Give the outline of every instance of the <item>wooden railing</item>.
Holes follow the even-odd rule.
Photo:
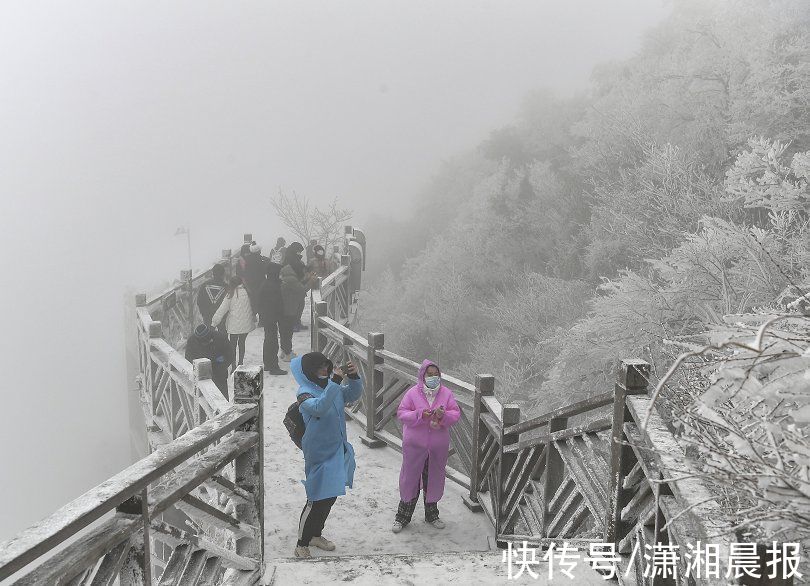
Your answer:
[[[191,290],[186,282],[149,300],[142,294],[135,297],[140,397],[146,424],[150,454],[0,546],[0,581],[13,576],[18,584],[151,584],[212,584],[224,583],[253,584],[260,578],[263,567],[263,441],[262,404],[263,374],[261,366],[241,366],[234,371],[232,399],[226,399],[211,379],[211,362],[205,358],[189,363],[177,349],[179,336],[185,336],[193,324],[182,306],[195,300],[187,295],[211,274],[198,275]],[[173,343],[164,338],[163,324],[153,318],[152,311],[174,322]],[[229,250],[222,253],[230,269],[231,265]],[[174,305],[164,303],[172,296]]]
[[[688,543],[707,542],[720,545],[720,563],[726,558],[732,525],[716,504],[703,483],[693,478],[685,478],[688,465],[679,444],[653,409],[646,427],[642,426],[650,407],[647,391],[649,364],[639,360],[622,360],[614,390],[521,422],[519,407],[505,404],[499,418],[492,392],[492,378],[480,376],[476,391],[476,411],[480,414],[476,442],[475,481],[470,489],[469,503],[479,503],[494,524],[499,541],[525,541],[539,545],[565,541],[587,547],[589,543],[612,544],[620,558],[622,581],[641,584],[653,583],[653,576],[644,576],[645,558],[656,544],[677,546],[686,553]],[[686,569],[683,556],[678,579],[662,580],[659,575],[654,583],[685,583]],[[692,584],[715,583],[707,578],[692,580]]]
[[[145,307],[153,319],[161,322],[164,336],[172,347],[179,350],[183,348],[187,339],[191,334],[196,324],[201,322],[196,303],[198,293],[201,286],[212,277],[212,267],[195,275],[191,279],[189,270],[180,270],[180,277],[173,286],[157,294],[150,296],[143,295],[139,297],[140,306]],[[217,263],[225,267],[226,273],[225,278],[227,283],[232,275],[236,274],[236,266],[238,262],[239,256],[233,254],[231,249],[223,249],[221,258]],[[253,234],[247,233],[243,235],[244,243],[251,243]]]
[[[649,365],[641,360],[621,361],[615,388],[540,416],[522,420],[519,405],[502,404],[495,398],[495,378],[488,374],[477,375],[474,385],[444,374],[442,382],[453,390],[463,415],[451,431],[451,457],[446,476],[467,489],[464,501],[472,511],[483,511],[492,523],[497,543],[525,542],[542,547],[563,542],[587,548],[591,543],[612,544],[620,559],[620,582],[637,584],[728,583],[727,579],[686,578],[685,557],[680,556],[679,579],[646,575],[652,546],[678,546],[685,552],[688,544],[710,543],[719,545],[719,562],[726,571],[732,524],[716,503],[707,487],[689,473],[691,469],[680,446],[655,410],[643,424],[651,405],[647,393]],[[351,259],[344,258],[343,265],[312,292],[312,349],[323,352],[338,364],[350,359],[361,367],[366,387],[360,401],[346,408],[347,414],[364,428],[363,443],[372,447],[389,446],[401,451],[403,434],[395,413],[405,391],[416,383],[419,363],[384,349],[384,333],[373,332],[364,337],[348,327],[347,299],[353,290],[340,288],[348,281]]]
[[[160,584],[186,584],[190,576],[205,576],[209,583],[217,583],[224,578],[250,583],[259,576],[262,565],[262,494],[261,453],[262,443],[261,400],[262,382],[260,370],[244,368],[236,371],[234,404],[68,504],[49,517],[0,546],[0,580],[10,577],[52,551],[67,540],[73,540],[14,583],[22,585],[59,584],[113,584],[117,578],[123,586],[152,583],[153,572],[160,577]],[[169,512],[178,507],[193,521],[194,529],[179,527]],[[170,548],[165,565],[154,553],[156,546]]]

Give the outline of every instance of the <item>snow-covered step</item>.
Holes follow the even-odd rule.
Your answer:
[[[483,585],[514,584],[515,580],[508,580],[507,566],[502,560],[502,550],[486,552],[442,552],[413,555],[400,555],[392,554],[361,556],[325,556],[302,560],[291,558],[278,559],[269,563],[263,583],[275,586],[298,585],[321,585],[347,583],[357,586],[438,584],[479,584]],[[535,579],[525,573],[517,580],[541,586],[551,584],[586,586],[601,586],[610,583],[589,567],[580,562],[572,571],[573,580],[555,571],[552,580],[548,579],[548,567],[538,555],[538,565],[532,565],[531,570],[539,576]],[[513,573],[519,571],[520,567],[513,567]]]

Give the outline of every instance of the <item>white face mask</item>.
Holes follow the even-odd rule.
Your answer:
[[[440,380],[441,380],[440,376],[430,376],[425,378],[425,386],[429,389],[434,390],[438,388],[440,384]]]

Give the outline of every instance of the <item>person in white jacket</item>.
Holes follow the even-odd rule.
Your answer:
[[[212,325],[216,327],[225,317],[226,327],[234,353],[238,346],[238,365],[242,365],[245,353],[245,344],[248,333],[255,328],[255,313],[252,308],[250,300],[241,278],[236,276],[231,279],[229,290],[212,319]]]

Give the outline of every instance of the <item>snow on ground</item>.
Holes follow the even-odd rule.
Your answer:
[[[411,524],[398,534],[391,533],[391,527],[399,500],[398,483],[401,454],[389,447],[370,449],[360,442],[361,429],[355,422],[346,422],[349,439],[355,449],[357,465],[353,488],[336,501],[325,527],[323,535],[337,544],[335,552],[325,552],[312,548],[312,553],[319,558],[333,557],[333,561],[320,563],[292,559],[300,513],[306,501],[302,452],[292,443],[282,421],[287,408],[294,401],[297,388],[292,375],[270,376],[265,373],[264,391],[265,453],[265,558],[268,566],[265,580],[269,581],[275,572],[274,584],[327,584],[336,581],[350,581],[356,584],[409,584],[425,580],[451,583],[457,579],[469,584],[474,575],[484,580],[471,583],[498,583],[495,576],[506,576],[500,552],[494,548],[493,530],[484,514],[470,512],[462,502],[463,488],[448,480],[443,498],[439,503],[441,517],[448,526],[442,531],[425,524],[422,503],[418,505]],[[260,364],[264,329],[258,328],[247,337],[246,364]],[[294,349],[299,355],[310,350],[309,330],[294,334]],[[406,555],[439,552],[444,555],[406,557]],[[288,371],[288,364],[281,362],[281,367]],[[343,556],[374,556],[365,558]]]
[[[486,552],[439,553],[416,555],[383,555],[341,558],[335,557],[323,557],[310,560],[282,560],[267,569],[266,583],[275,586],[349,583],[353,586],[374,586],[379,585],[414,586],[426,584],[456,584],[489,585],[514,584],[596,586],[611,584],[590,569],[582,569],[581,563],[572,570],[573,580],[557,571],[552,572],[552,579],[548,579],[548,566],[537,556],[538,564],[529,566],[536,578],[525,571],[519,577],[520,566],[513,566],[513,579],[509,581],[507,567],[502,561],[502,551]]]
[[[357,466],[353,488],[337,500],[327,521],[324,535],[338,544],[335,552],[318,552],[319,555],[351,555],[445,551],[489,550],[488,535],[492,535],[492,528],[483,513],[471,513],[460,500],[465,489],[448,480],[444,496],[439,503],[441,516],[448,526],[442,531],[425,524],[421,502],[417,507],[412,523],[399,534],[393,534],[390,529],[399,500],[398,481],[401,456],[396,450],[387,447],[371,449],[360,442],[361,429],[355,422],[347,422],[348,439],[355,449]],[[286,410],[294,400],[297,387],[292,376],[270,376],[265,373],[264,393],[265,451],[265,505],[266,559],[291,556],[295,545],[299,517],[306,500],[305,490],[301,481],[304,477],[303,454],[292,442],[282,422]],[[248,335],[245,364],[260,364],[263,329],[259,328]],[[309,350],[309,331],[294,334],[294,350],[300,354]],[[288,370],[288,364],[281,362],[282,369]]]

